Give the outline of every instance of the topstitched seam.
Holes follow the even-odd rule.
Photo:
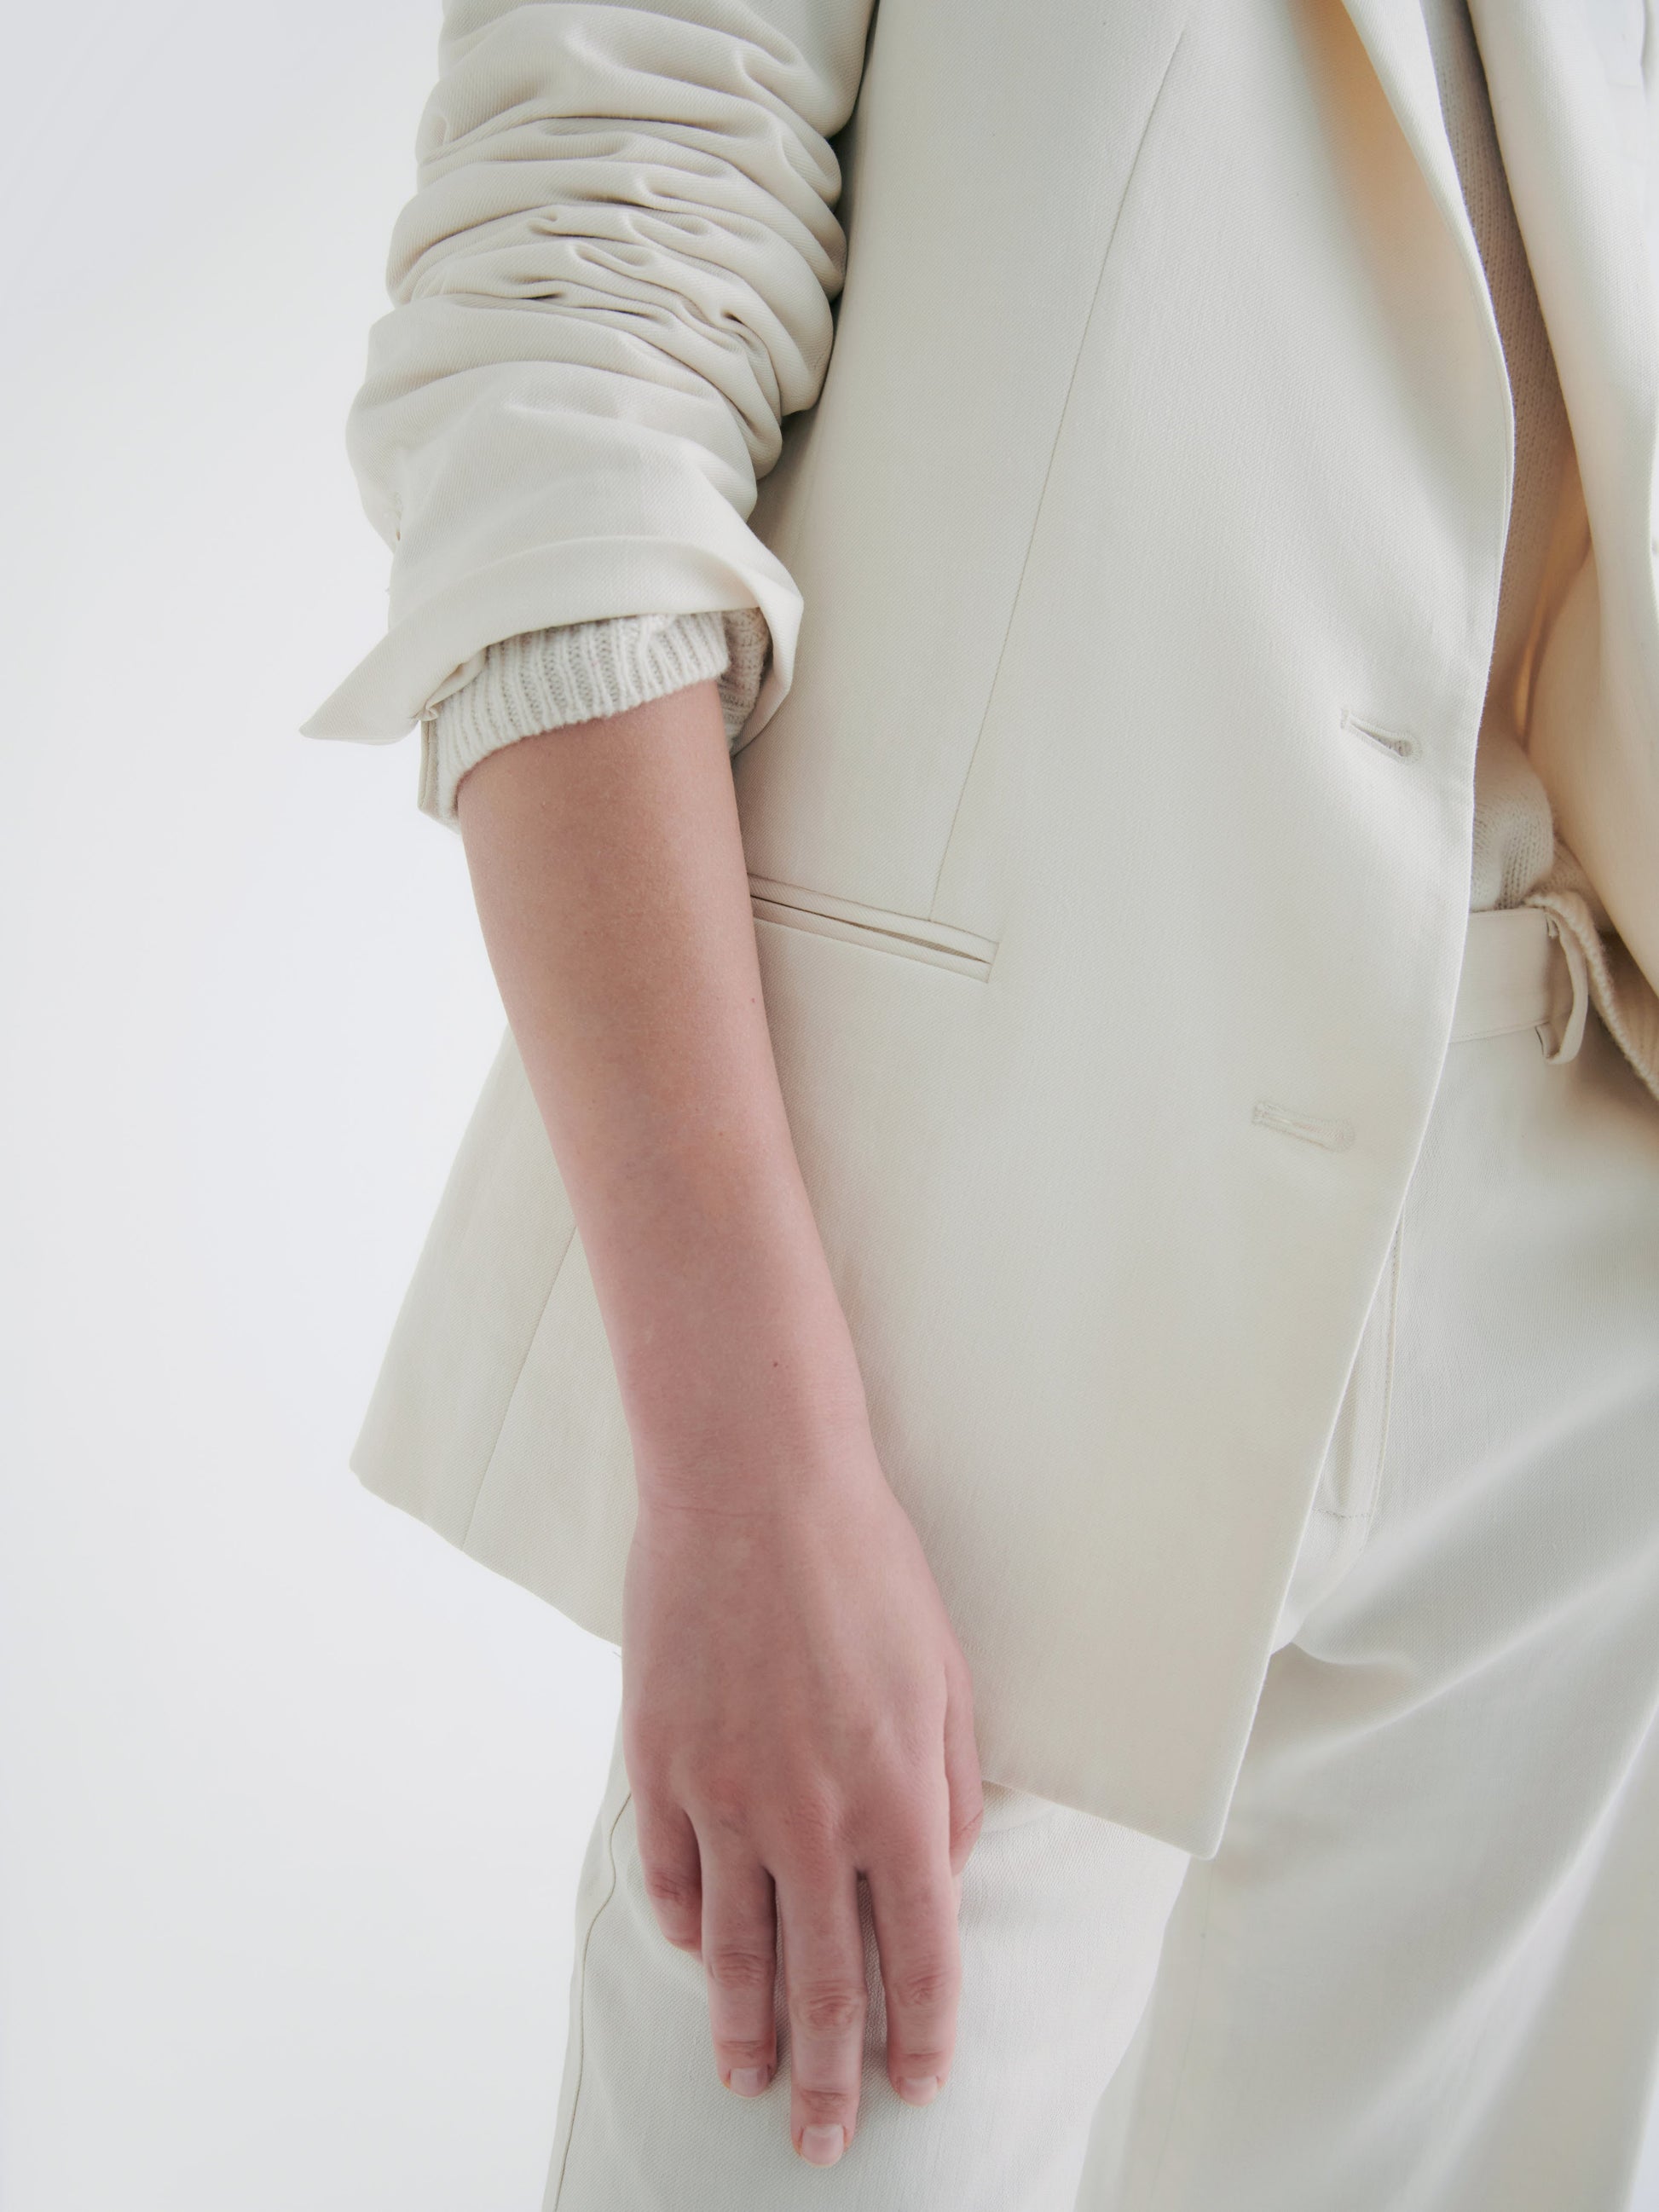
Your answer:
[[[512,1407],[567,1261],[577,1239],[574,1222],[554,1268],[550,1284],[502,1405],[501,1417],[479,1480],[460,1540],[460,1549],[468,1550],[477,1515],[495,1463]]]

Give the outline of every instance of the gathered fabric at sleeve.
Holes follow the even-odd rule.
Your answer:
[[[434,819],[459,832],[456,796],[462,777],[489,753],[525,737],[625,709],[708,678],[716,678],[727,745],[734,745],[750,716],[763,677],[769,643],[764,617],[752,608],[679,616],[640,615],[550,629],[502,641],[486,648],[482,669],[464,689],[449,696],[422,729],[419,806]]]
[[[778,459],[784,417],[817,400],[827,368],[845,261],[839,162],[829,140],[849,118],[860,79],[872,0],[681,0],[681,5],[584,4],[584,0],[446,0],[437,82],[422,111],[416,141],[418,189],[396,222],[386,274],[392,309],[371,329],[367,375],[348,416],[347,446],[367,512],[392,550],[388,630],[302,726],[307,735],[374,741],[398,738],[480,676],[489,647],[532,633],[633,616],[758,611],[771,647],[749,728],[761,728],[790,688],[802,601],[788,570],[748,525],[760,480]]]

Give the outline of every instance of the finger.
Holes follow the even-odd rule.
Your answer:
[[[941,1832],[936,1832],[901,1854],[866,1867],[885,2002],[888,2075],[896,2093],[915,2106],[930,2103],[947,2080],[954,2054],[961,1978],[956,1893]]]
[[[702,1851],[702,1949],[716,2068],[723,2081],[740,2095],[761,2094],[770,2082],[776,2068],[775,1988],[777,1964],[775,1905],[771,1877],[758,1862],[705,1848]]]
[[[636,1841],[646,1892],[661,1933],[676,1947],[700,1957],[702,1910],[701,1860],[695,1830],[683,1809],[671,1802],[647,1797],[635,1792]]]
[[[983,1789],[974,1723],[971,1688],[964,1666],[959,1683],[953,1683],[947,1700],[944,1733],[944,1759],[950,1803],[949,1826],[949,1854],[951,1870],[957,1879],[956,1894],[960,1903],[960,1879],[982,1827],[984,1811]]]
[[[856,2123],[868,1997],[855,1871],[848,1862],[822,1875],[803,1880],[776,1879],[777,1907],[789,2025],[792,2140],[801,2156],[814,2166],[833,2165],[850,2142]]]

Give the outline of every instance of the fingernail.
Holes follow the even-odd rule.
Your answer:
[[[761,2068],[733,2068],[729,2075],[730,2087],[738,2094],[749,2097],[758,2095],[766,2088],[769,2077],[767,2069]]]
[[[815,2124],[804,2129],[800,2144],[801,2154],[807,2162],[817,2166],[828,2166],[837,2161],[845,2148],[846,2138],[844,2128],[837,2124]]]
[[[902,2078],[897,2085],[899,2093],[905,2101],[916,2106],[929,2104],[937,2094],[940,2085],[937,2077],[915,2078]]]

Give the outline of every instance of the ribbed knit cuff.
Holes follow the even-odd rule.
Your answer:
[[[716,677],[728,744],[734,742],[752,710],[769,656],[770,632],[760,608],[748,608],[677,615],[641,614],[555,627],[514,636],[488,647],[478,675],[446,699],[421,726],[420,810],[459,832],[454,798],[460,781],[488,753],[526,736],[617,712]]]

